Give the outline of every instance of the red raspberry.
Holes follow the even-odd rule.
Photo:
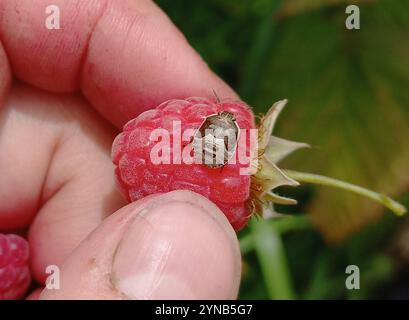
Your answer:
[[[182,161],[178,164],[153,164],[150,155],[153,146],[159,142],[152,140],[151,134],[154,129],[161,128],[166,129],[170,137],[170,144],[169,148],[170,159],[174,159],[173,154],[173,138],[177,138],[172,126],[174,120],[180,120],[182,134],[187,129],[197,130],[208,116],[224,111],[232,113],[241,132],[248,131],[240,135],[239,145],[243,138],[247,149],[250,139],[248,130],[255,127],[253,114],[247,105],[239,101],[223,101],[215,103],[203,98],[196,98],[192,97],[185,100],[171,100],[161,104],[156,108],[143,113],[125,125],[122,133],[118,135],[113,144],[112,157],[114,163],[117,167],[115,173],[120,186],[128,201],[134,201],[150,194],[182,189],[194,191],[212,200],[224,213],[234,228],[238,230],[244,226],[249,218],[251,209],[249,204],[251,176],[240,174],[240,168],[249,167],[249,163],[237,162],[235,164],[229,163],[220,168],[212,168],[204,164],[186,164]],[[182,142],[182,150],[190,141]]]
[[[282,217],[275,211],[274,204],[296,204],[297,200],[275,194],[274,189],[281,186],[298,186],[300,181],[316,183],[349,190],[361,195],[367,196],[385,205],[398,215],[406,213],[406,208],[384,195],[376,195],[371,191],[326,177],[312,174],[280,169],[276,164],[298,149],[308,147],[308,144],[284,139],[272,135],[277,118],[287,103],[286,99],[277,101],[259,121],[256,134],[253,130],[255,126],[253,114],[245,103],[238,101],[225,101],[214,103],[204,98],[189,98],[185,100],[170,100],[160,105],[155,109],[147,111],[126,124],[123,131],[113,142],[112,156],[113,162],[117,167],[115,171],[120,187],[129,201],[134,201],[151,194],[171,191],[178,189],[186,189],[199,193],[213,201],[223,211],[235,230],[241,229],[246,223],[253,212],[265,218]],[[205,161],[185,162],[186,158],[189,154],[206,156]],[[158,164],[158,158],[173,159],[173,164]],[[162,128],[169,135],[155,136],[156,128]],[[185,130],[191,130],[192,139],[185,140]],[[232,136],[236,142],[237,135],[240,140],[230,148]],[[174,160],[181,154],[183,160],[178,163]],[[175,129],[175,120],[179,120],[179,131]],[[188,153],[183,147],[193,147]],[[214,130],[210,133],[205,133],[208,128]],[[181,152],[178,147],[184,141]],[[243,169],[247,169],[247,175],[243,174]],[[224,153],[217,152],[224,149]],[[174,150],[178,153],[173,156]],[[237,162],[232,163],[229,159]]]
[[[9,300],[22,298],[26,292],[31,282],[31,277],[28,264],[29,262],[29,247],[27,241],[18,235],[10,234],[8,235],[0,234],[0,300]]]

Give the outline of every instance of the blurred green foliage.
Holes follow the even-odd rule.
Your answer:
[[[307,142],[314,146],[312,150],[301,151],[284,163],[285,167],[337,177],[403,199],[409,190],[409,1],[397,0],[363,0],[359,1],[327,0],[178,0],[157,2],[183,32],[192,45],[218,74],[235,89],[258,112],[266,111],[274,101],[287,97],[291,101],[279,121],[277,134],[288,139]],[[404,220],[388,215],[381,216],[382,208],[361,198],[335,190],[305,186],[298,190],[284,189],[279,191],[301,200],[296,208],[279,208],[286,211],[309,213],[309,215],[295,215],[287,220],[254,221],[240,235],[243,254],[243,281],[240,297],[252,299],[279,298],[325,299],[340,298],[374,298],[388,295],[381,287],[396,276],[396,262],[384,250],[389,246],[398,227]],[[354,291],[345,290],[345,267],[351,263],[361,268],[361,289]],[[361,30],[347,30],[345,26],[345,6],[355,3],[359,5],[361,16]]]

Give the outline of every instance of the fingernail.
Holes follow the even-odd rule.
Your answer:
[[[240,275],[239,252],[236,238],[231,237],[220,222],[213,214],[202,207],[181,201],[173,201],[144,209],[138,213],[128,228],[118,246],[114,258],[111,279],[115,288],[127,298],[134,299],[224,299],[235,298],[238,290],[237,279]]]

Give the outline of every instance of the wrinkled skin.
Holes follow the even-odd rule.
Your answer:
[[[109,152],[112,142],[120,127],[130,119],[165,100],[190,96],[213,97],[213,89],[220,97],[238,98],[225,83],[212,73],[162,11],[150,1],[57,0],[52,3],[60,7],[62,30],[49,30],[44,27],[45,9],[50,1],[38,0],[34,6],[31,0],[0,0],[0,232],[22,230],[28,230],[33,275],[40,287],[28,297],[45,299],[200,298],[235,298],[239,287],[240,259],[237,239],[233,230],[218,208],[205,198],[185,190],[148,197],[128,205],[116,189]],[[46,276],[45,270],[48,265],[57,265],[61,272],[61,290],[42,290]]]

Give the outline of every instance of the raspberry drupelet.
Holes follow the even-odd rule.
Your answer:
[[[240,174],[240,168],[246,167],[250,165],[249,161],[238,161],[237,154],[235,163],[228,163],[219,168],[212,168],[203,163],[186,164],[179,154],[173,154],[180,151],[189,144],[189,138],[183,139],[182,134],[190,129],[191,135],[197,130],[208,116],[217,114],[221,112],[227,112],[233,115],[237,124],[241,131],[238,144],[242,143],[249,144],[249,135],[244,131],[255,128],[254,117],[250,108],[242,102],[230,101],[213,102],[203,98],[192,97],[185,100],[171,100],[161,104],[156,108],[145,112],[129,122],[124,126],[123,131],[114,141],[112,152],[112,158],[116,167],[116,176],[122,190],[128,201],[134,201],[154,193],[162,193],[180,189],[190,190],[199,193],[214,202],[224,213],[232,225],[236,230],[241,229],[246,223],[251,213],[251,207],[249,203],[250,193],[250,174]],[[151,156],[152,149],[157,142],[151,135],[153,130],[161,128],[169,132],[169,143],[168,148],[171,161],[170,165],[153,163]],[[174,129],[175,121],[180,123],[180,131]],[[180,144],[180,148],[173,148],[176,143]]]
[[[0,300],[9,300],[23,298],[31,282],[31,278],[29,266],[29,247],[27,241],[18,235],[10,234],[6,235],[4,234],[0,234]]]

